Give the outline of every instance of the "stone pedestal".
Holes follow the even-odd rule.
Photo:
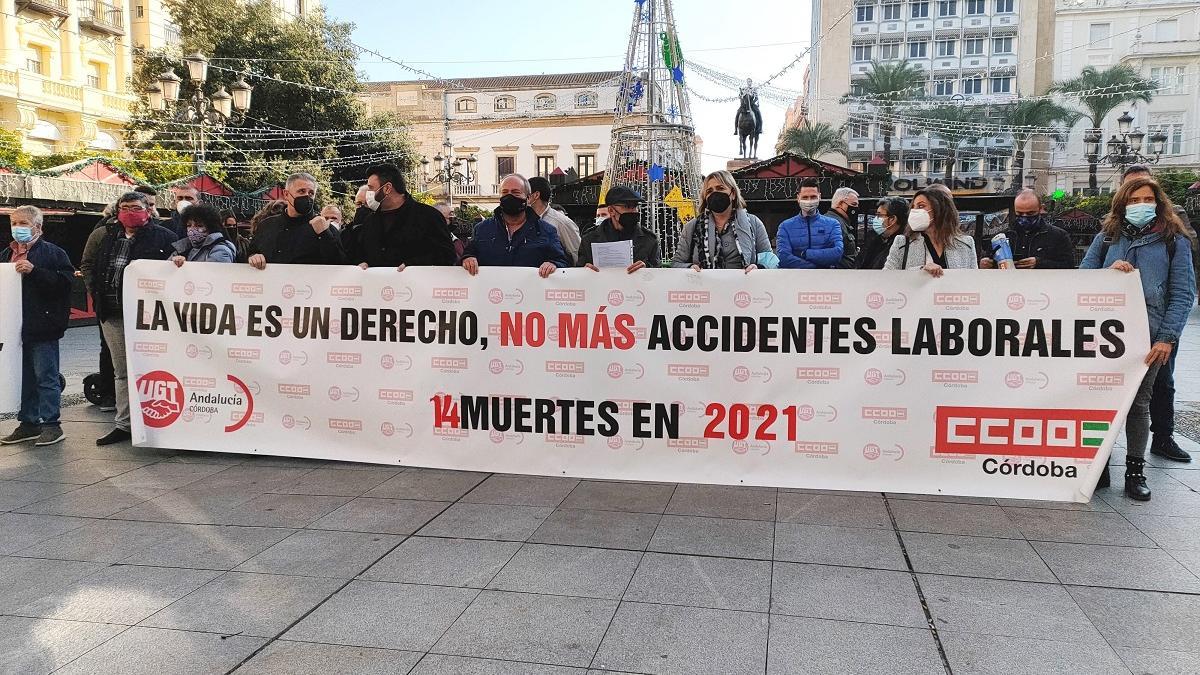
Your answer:
[[[754,159],[735,159],[727,161],[727,170],[732,172],[755,163],[760,160]]]

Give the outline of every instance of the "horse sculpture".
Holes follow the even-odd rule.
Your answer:
[[[739,137],[741,158],[756,158],[758,141],[761,131],[761,124],[756,109],[754,93],[744,90],[740,97],[740,106],[735,119],[735,132]]]

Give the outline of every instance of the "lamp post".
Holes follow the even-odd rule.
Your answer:
[[[443,144],[443,153],[436,154],[432,161],[423,156],[421,160],[423,175],[426,182],[442,183],[446,184],[447,197],[450,208],[453,209],[453,188],[455,184],[470,186],[476,182],[474,169],[477,160],[474,154],[470,154],[465,157],[457,157],[453,155],[453,147],[448,139]],[[432,163],[435,168],[431,176],[429,167]],[[466,171],[460,171],[465,165]]]
[[[1107,148],[1103,147],[1103,138],[1100,129],[1090,129],[1084,137],[1085,151],[1089,165],[1089,192],[1095,195],[1098,191],[1096,177],[1097,165],[1102,162],[1118,168],[1123,168],[1135,163],[1152,164],[1159,162],[1164,151],[1167,140],[1166,134],[1160,131],[1148,135],[1140,129],[1132,126],[1134,119],[1129,112],[1125,112],[1118,119],[1118,133],[1111,136],[1107,143]],[[1148,154],[1143,154],[1143,146],[1148,139],[1149,145],[1145,148]]]
[[[193,91],[190,98],[180,99],[180,92],[183,81],[173,70],[166,70],[147,90],[149,106],[152,112],[169,112],[174,108],[175,121],[191,123],[197,126],[196,170],[198,174],[204,172],[205,156],[205,135],[208,125],[220,130],[250,108],[253,87],[246,82],[243,75],[226,90],[225,85],[219,85],[217,91],[207,97],[203,91],[208,78],[209,59],[200,53],[196,52],[182,59]]]

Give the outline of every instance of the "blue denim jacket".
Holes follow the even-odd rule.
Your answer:
[[[1104,233],[1097,234],[1090,246],[1080,266],[1081,270],[1107,268],[1119,260],[1125,260],[1136,268],[1141,278],[1149,323],[1149,332],[1152,342],[1176,343],[1185,327],[1190,310],[1196,299],[1195,280],[1190,242],[1187,236],[1181,235],[1175,237],[1173,259],[1169,255],[1166,244],[1160,233],[1152,232],[1133,240],[1123,235],[1109,246],[1104,259],[1100,259],[1104,244]]]

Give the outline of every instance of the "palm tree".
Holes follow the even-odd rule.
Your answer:
[[[854,81],[854,90],[842,97],[842,103],[851,103],[858,102],[871,104],[879,114],[880,131],[884,141],[884,160],[890,169],[892,158],[891,144],[895,133],[894,116],[898,102],[924,95],[924,84],[927,78],[926,73],[918,67],[903,60],[896,62],[871,61],[871,70],[865,74],[864,79]]]
[[[914,115],[920,119],[912,125],[926,130],[931,137],[943,140],[947,147],[947,154],[944,163],[944,175],[946,187],[951,187],[960,146],[964,143],[971,143],[979,139],[981,135],[978,125],[982,115],[981,106],[971,106],[951,104],[942,104],[921,110]]]
[[[1142,77],[1129,65],[1121,64],[1100,71],[1093,66],[1086,66],[1077,77],[1055,83],[1049,90],[1074,98],[1082,109],[1083,117],[1089,120],[1092,129],[1099,129],[1107,115],[1125,102],[1150,102],[1158,85],[1151,80]],[[1092,194],[1097,193],[1097,157],[1089,154],[1089,189]]]
[[[827,123],[821,122],[815,124],[805,119],[804,123],[785,129],[776,146],[777,153],[792,152],[803,157],[814,159],[826,154],[846,154],[846,145],[840,132],[835,128]]]
[[[1011,128],[1010,134],[1012,138],[1014,150],[1013,170],[1015,174],[1012,187],[1014,193],[1024,186],[1024,166],[1026,154],[1025,148],[1035,136],[1044,136],[1060,141],[1064,139],[1069,130],[1083,115],[1079,112],[1066,108],[1051,100],[1039,98],[1031,99],[1022,99],[1019,95],[1016,101],[1000,107],[1000,124]]]

